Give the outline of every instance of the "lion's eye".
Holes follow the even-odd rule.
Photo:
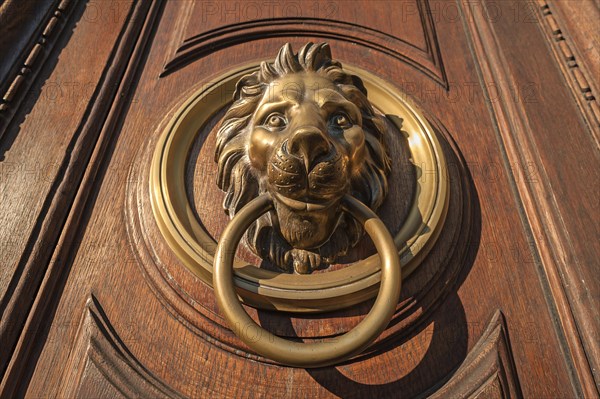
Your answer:
[[[287,122],[285,117],[283,115],[276,113],[275,113],[268,116],[265,121],[265,125],[270,128],[280,129],[286,126]]]
[[[336,126],[341,128],[346,129],[352,126],[352,122],[346,113],[337,113],[333,115],[331,119],[331,123]]]

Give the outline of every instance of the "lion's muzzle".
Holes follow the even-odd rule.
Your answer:
[[[322,245],[330,236],[335,227],[340,214],[339,201],[349,189],[348,168],[348,159],[331,143],[318,137],[316,132],[307,130],[296,136],[303,141],[289,139],[283,142],[279,149],[274,153],[267,167],[268,189],[273,196],[282,235],[292,246],[299,248],[313,248]]]
[[[305,170],[310,171],[318,159],[326,156],[331,150],[331,145],[330,143],[321,130],[314,126],[307,126],[296,129],[296,130],[292,136],[283,145],[286,150],[292,155],[302,159],[305,163]]]
[[[336,150],[335,146],[331,145],[326,154],[321,152],[319,156],[313,156],[309,159],[289,153],[289,143],[285,141],[269,162],[267,172],[270,191],[289,198],[309,202],[326,202],[343,196],[348,188],[347,167],[348,160]]]

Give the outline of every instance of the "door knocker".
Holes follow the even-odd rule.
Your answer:
[[[289,44],[283,46],[274,63],[262,62],[259,70],[241,78],[237,85],[233,103],[226,114],[217,136],[216,158],[219,166],[218,186],[226,192],[224,207],[231,217],[258,194],[269,193],[275,209],[257,218],[245,235],[245,241],[257,255],[272,262],[282,270],[305,274],[332,263],[358,242],[363,232],[363,227],[347,213],[342,211],[341,200],[347,193],[376,211],[387,194],[387,175],[390,169],[390,161],[384,141],[388,127],[373,110],[361,79],[343,70],[339,62],[332,61],[328,44],[314,45],[310,42],[295,55]]]
[[[414,270],[434,244],[446,216],[449,194],[445,160],[435,133],[427,121],[405,96],[384,81],[363,70],[333,61],[329,45],[308,43],[295,54],[289,44],[284,45],[273,62],[254,63],[228,73],[197,92],[177,111],[157,142],[150,167],[150,194],[152,210],[163,237],[182,263],[213,288],[221,312],[236,335],[258,354],[287,365],[299,367],[316,367],[338,363],[363,351],[385,330],[396,309],[400,294],[401,278]],[[217,185],[225,194],[223,207],[230,219],[217,243],[197,219],[185,188],[185,169],[192,143],[205,122],[225,107],[226,111],[216,133],[215,158],[217,165]],[[374,297],[375,301],[369,313],[351,330],[333,340],[305,344],[280,338],[261,328],[243,309],[242,302],[255,307],[293,312],[323,312],[348,307]],[[386,141],[393,135],[405,135],[412,169],[434,171],[425,175],[414,172],[415,186],[406,215],[393,236],[375,213],[388,195],[392,160]],[[332,267],[361,241],[365,232],[370,236],[377,253],[342,267]],[[240,242],[260,258],[274,266],[274,270],[247,264],[234,256]],[[233,103],[213,94],[233,92]]]

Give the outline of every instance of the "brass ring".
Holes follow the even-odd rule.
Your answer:
[[[243,76],[257,71],[259,63],[253,62],[219,76],[209,85],[203,85],[178,108],[161,131],[152,156],[149,178],[150,206],[164,241],[181,263],[203,282],[212,285],[214,256],[218,244],[196,215],[187,193],[186,173],[191,149],[200,132],[206,133],[205,124],[229,103],[230,96],[223,93],[233,93],[237,81]],[[395,241],[400,260],[404,279],[417,268],[433,247],[444,225],[451,193],[444,151],[435,131],[420,110],[411,103],[407,94],[401,92],[385,81],[367,71],[346,64],[344,68],[361,77],[373,104],[382,114],[393,116],[389,121],[406,135],[411,159],[416,174],[415,191],[407,218],[396,228]],[[259,268],[238,259],[234,262],[234,275],[235,283],[243,303],[259,308],[292,312],[311,313],[343,309],[374,297],[377,293],[381,273],[376,255],[337,270],[326,273],[294,275]]]
[[[337,363],[347,359],[363,351],[384,331],[393,315],[400,296],[401,280],[401,266],[397,250],[392,237],[383,223],[372,210],[348,194],[342,200],[343,209],[348,212],[362,224],[374,243],[381,260],[381,281],[377,297],[371,310],[358,325],[348,332],[331,340],[311,343],[303,343],[286,340],[265,330],[252,320],[243,308],[234,287],[233,273],[233,263],[237,246],[246,229],[260,216],[274,207],[268,194],[263,194],[250,202],[239,211],[226,227],[219,241],[214,262],[213,285],[218,304],[232,330],[241,340],[258,354],[286,365],[297,367],[320,367]]]

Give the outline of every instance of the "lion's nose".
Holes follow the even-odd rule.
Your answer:
[[[290,154],[303,158],[307,172],[309,172],[314,166],[314,162],[321,157],[327,155],[330,151],[330,144],[323,132],[317,128],[313,127],[304,127],[296,130],[293,135],[288,141],[287,149]]]

